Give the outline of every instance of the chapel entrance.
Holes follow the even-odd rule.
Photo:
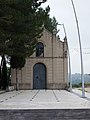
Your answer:
[[[33,70],[33,89],[46,89],[46,66],[45,65],[41,63],[38,63],[34,65]]]

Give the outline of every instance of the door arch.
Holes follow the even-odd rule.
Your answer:
[[[38,63],[34,65],[33,70],[33,89],[46,89],[46,66],[45,65],[41,63]]]

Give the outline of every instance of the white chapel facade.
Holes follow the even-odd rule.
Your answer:
[[[61,41],[60,38],[53,34],[48,31],[49,30],[44,29],[42,37],[40,39],[36,45],[36,51],[30,57],[26,59],[26,63],[24,67],[20,70],[18,70],[18,88],[21,89],[66,89],[68,85],[68,63],[67,50],[68,52],[67,40]],[[12,86],[13,84],[16,88],[16,73],[15,69],[12,69],[11,72],[11,78]]]

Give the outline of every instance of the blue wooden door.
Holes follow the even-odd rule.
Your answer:
[[[33,89],[46,89],[46,68],[44,64],[38,63],[39,64],[35,64],[33,70]]]

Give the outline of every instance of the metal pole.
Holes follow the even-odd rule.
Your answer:
[[[77,17],[75,7],[73,1],[74,0],[71,0],[71,1],[73,8],[75,16],[77,28],[78,35],[79,41],[80,50],[81,64],[81,73],[82,87],[82,96],[84,99],[85,95],[84,84],[84,77],[83,66],[83,62],[82,51],[81,40],[79,28]]]
[[[72,83],[71,70],[71,66],[70,55],[69,48],[68,46],[68,51],[69,63],[69,74],[70,86],[70,92],[72,92]],[[66,39],[67,39],[66,31],[65,28],[64,24],[59,24],[57,25],[62,25],[63,26],[64,32]]]

